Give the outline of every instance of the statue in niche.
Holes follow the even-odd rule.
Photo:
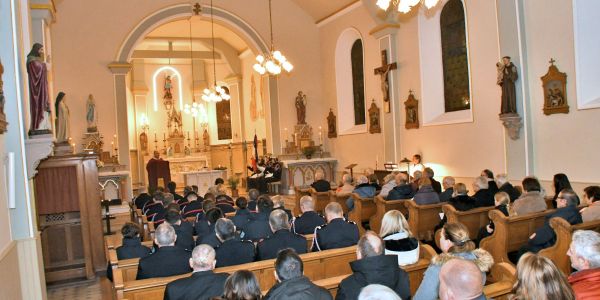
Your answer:
[[[414,129],[419,128],[418,111],[418,100],[416,100],[413,94],[413,90],[409,90],[409,95],[407,99],[404,103],[405,105],[406,117],[405,128],[408,129]]]
[[[369,133],[373,134],[376,133],[381,133],[380,120],[380,110],[375,103],[375,101],[373,98],[371,106],[368,111],[369,113]]]
[[[4,70],[3,66],[0,61],[0,134],[6,132],[7,127],[6,116],[4,112],[5,100],[4,94],[3,91],[3,83],[2,76],[4,72]]]
[[[55,103],[56,125],[56,140],[57,144],[63,144],[68,143],[70,132],[70,114],[69,109],[66,103],[66,95],[63,91],[58,93]]]
[[[163,98],[166,99],[172,99],[172,82],[170,74],[165,77],[164,88],[164,94]]]
[[[511,114],[517,114],[516,99],[516,90],[515,83],[518,78],[517,67],[511,62],[511,58],[509,56],[505,56],[502,58],[502,62],[498,62],[496,65],[498,74],[497,77],[497,84],[502,87],[501,106],[501,111],[500,115]]]
[[[89,94],[88,98],[86,102],[86,111],[87,131],[88,133],[92,133],[97,132],[97,117],[96,106],[94,98],[92,94]]]
[[[208,130],[204,128],[203,137],[204,148],[207,150],[210,145],[209,136]]]
[[[333,112],[331,108],[329,114],[327,118],[328,130],[328,138],[335,138],[337,137],[336,124],[336,117]]]
[[[295,100],[295,105],[297,112],[298,125],[301,125],[306,124],[306,106],[307,102],[306,95],[304,95],[302,91],[299,91],[297,96]]]
[[[180,111],[177,111],[173,106],[173,108],[168,114],[168,124],[169,136],[172,137],[179,137],[183,136],[182,125],[182,116]]]
[[[541,77],[544,94],[544,105],[543,110],[545,115],[548,115],[558,113],[569,113],[569,106],[567,102],[566,87],[566,81],[567,77],[566,73],[560,72],[554,64],[556,60],[552,59],[548,62],[551,64],[546,74],[542,77]]]
[[[140,134],[140,142],[141,150],[143,151],[144,155],[147,155],[148,153],[148,137],[145,131]]]
[[[43,58],[44,52],[43,44],[35,43],[32,48],[27,57],[27,64],[26,62],[29,83],[30,109],[30,126],[29,135],[50,134],[51,132],[50,115],[50,105],[48,91],[47,72],[47,68]]]

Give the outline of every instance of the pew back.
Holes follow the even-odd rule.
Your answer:
[[[330,202],[336,202],[340,204],[344,212],[344,214],[348,214],[349,210],[347,206],[346,201],[350,196],[352,194],[344,193],[338,193],[340,194],[333,192],[331,194]]]
[[[436,225],[439,224],[440,219],[439,214],[441,212],[441,208],[444,203],[421,205],[416,204],[412,199],[403,203],[408,208],[409,216],[408,222],[411,230],[417,239],[422,240],[433,240],[433,231]]]
[[[304,188],[294,187],[295,197],[295,205],[293,209],[293,215],[295,216],[301,214],[300,207],[300,201],[301,197],[306,195],[310,195],[310,192],[308,188]]]
[[[387,211],[394,210],[399,210],[404,216],[408,216],[408,211],[403,202],[407,201],[411,199],[393,200],[386,200],[381,196],[379,195],[375,197],[376,213],[371,219],[370,225],[372,230],[378,233],[380,232],[383,217]]]
[[[331,197],[331,191],[323,192],[317,192],[314,188],[310,187],[309,192],[314,202],[315,207],[314,210],[322,214],[326,206],[329,202]]]
[[[470,237],[472,239],[476,239],[479,231],[479,229],[489,224],[489,211],[495,208],[493,207],[487,207],[477,208],[466,211],[459,211],[453,206],[449,204],[442,205],[442,209],[447,219],[447,223],[462,223],[468,228]]]
[[[375,215],[376,211],[375,203],[373,198],[361,198],[357,193],[352,193],[350,197],[354,200],[354,209],[348,213],[349,220],[350,220],[356,223],[359,229],[360,235],[364,234],[365,230],[361,223],[368,221]]]

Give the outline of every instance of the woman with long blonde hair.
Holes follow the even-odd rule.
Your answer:
[[[565,276],[554,264],[550,259],[533,253],[526,253],[520,259],[517,265],[517,281],[513,289],[514,294],[511,299],[516,300],[543,300],[548,299],[575,300],[574,293]]]
[[[382,220],[382,225],[380,231],[380,237],[384,240],[385,246],[385,255],[397,255],[399,265],[407,265],[417,262],[419,258],[419,243],[417,239],[413,237],[406,220],[402,213],[397,210],[391,210],[385,214]]]

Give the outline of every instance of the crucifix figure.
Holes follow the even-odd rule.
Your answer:
[[[395,62],[390,64],[387,63],[387,50],[382,50],[381,53],[382,65],[374,70],[374,75],[381,75],[381,87],[383,95],[384,107],[384,111],[388,114],[390,111],[390,103],[389,84],[389,80],[388,73],[392,70],[397,69],[397,65]]]

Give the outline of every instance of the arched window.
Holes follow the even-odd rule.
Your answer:
[[[449,0],[443,8],[440,17],[443,74],[445,107],[445,112],[450,112],[470,109],[469,67],[468,60],[467,42],[465,20],[465,11],[461,0]]]
[[[361,35],[355,28],[348,28],[342,32],[337,42],[335,53],[336,93],[337,98],[338,130],[339,134],[363,133],[367,131],[366,122],[366,111],[365,96],[363,46]]]
[[[363,58],[363,50],[362,41],[359,39],[353,43],[351,50],[352,80],[353,88],[354,119],[354,125],[360,125],[365,124],[365,108],[364,85]]]
[[[231,110],[230,101],[226,101],[216,102],[216,109],[215,109],[217,124],[217,134],[218,140],[228,140],[232,139],[232,129]],[[226,93],[229,94],[229,90],[227,86],[222,86]]]

